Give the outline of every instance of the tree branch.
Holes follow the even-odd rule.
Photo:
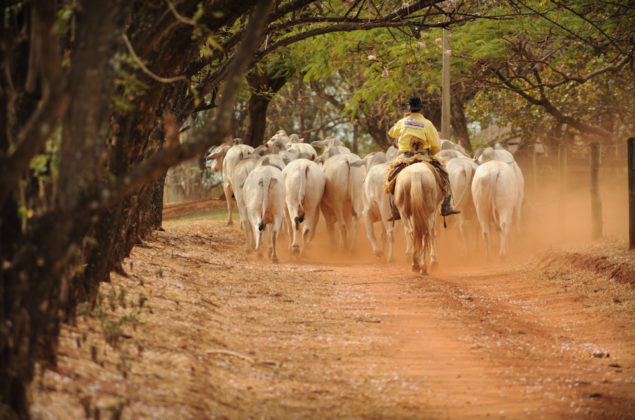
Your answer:
[[[595,49],[598,47],[588,40],[582,37],[578,34],[567,28],[554,20],[550,18],[544,13],[540,12],[528,5],[519,0],[511,0],[512,3],[516,3],[525,8],[529,10],[555,26],[563,30],[571,35],[576,38],[589,45]]]
[[[588,18],[567,5],[561,3],[557,0],[552,0],[553,3],[567,10],[580,18],[591,25],[609,41],[620,53],[625,54],[625,53],[620,47],[614,39],[612,38],[603,30],[596,24]]]
[[[165,78],[157,75],[147,68],[141,59],[137,55],[134,50],[128,38],[124,32],[122,38],[129,52],[145,74],[149,76],[153,79],[161,83],[172,83],[180,80],[187,81],[186,77],[182,75],[174,77],[169,78]]]
[[[589,133],[601,139],[611,138],[612,136],[610,132],[602,128],[588,124],[569,116],[565,115],[550,102],[544,95],[539,99],[535,98],[528,94],[521,88],[515,85],[504,76],[499,70],[495,70],[494,72],[497,78],[510,90],[521,96],[530,103],[541,107],[549,114],[553,116],[558,122],[570,125],[583,133]]]
[[[250,16],[248,26],[238,50],[232,59],[227,71],[228,76],[221,93],[218,112],[214,120],[207,128],[195,134],[189,142],[176,145],[169,145],[146,159],[126,174],[122,176],[109,187],[103,190],[99,207],[103,209],[113,206],[134,190],[162,174],[170,167],[201,154],[213,145],[221,143],[222,139],[230,132],[233,110],[243,77],[253,59],[254,54],[263,39],[266,25],[270,18],[273,0],[260,0],[254,8]]]
[[[63,75],[59,58],[57,33],[55,29],[55,10],[52,4],[45,0],[37,0],[32,5],[34,18],[38,20],[39,30],[34,34],[35,38],[30,41],[38,46],[29,58],[35,60],[38,66],[34,67],[29,63],[29,71],[39,75],[41,81],[42,99],[39,105],[17,136],[14,146],[9,149],[6,156],[0,155],[0,208],[15,189],[33,157],[40,152],[46,140],[50,138],[60,118],[65,114],[70,102],[70,94],[67,81]]]
[[[165,0],[170,10],[176,19],[182,23],[183,23],[187,25],[195,26],[196,25],[196,21],[192,19],[188,18],[185,17],[178,13],[178,12],[175,7],[170,0]]]

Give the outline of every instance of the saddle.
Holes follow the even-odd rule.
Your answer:
[[[423,162],[429,166],[433,173],[436,181],[440,188],[444,196],[448,196],[450,192],[449,177],[444,167],[445,163],[442,159],[433,157],[429,155],[428,150],[424,150],[417,153],[407,152],[393,160],[388,167],[386,173],[384,183],[384,189],[387,194],[393,194],[397,176],[404,168],[415,163]]]

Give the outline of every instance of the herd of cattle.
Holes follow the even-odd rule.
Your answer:
[[[396,222],[388,221],[392,214],[387,194],[384,190],[384,176],[390,162],[401,154],[392,146],[385,152],[373,152],[362,158],[353,153],[336,137],[328,137],[320,141],[305,144],[296,134],[288,135],[282,129],[264,144],[256,148],[243,144],[237,138],[233,144],[213,147],[206,156],[208,169],[221,172],[228,211],[228,224],[232,224],[234,201],[238,209],[246,242],[246,250],[260,252],[265,231],[269,231],[271,260],[277,262],[277,240],[282,229],[288,231],[292,253],[301,254],[314,237],[321,211],[332,245],[353,250],[360,220],[364,222],[370,244],[375,255],[383,258],[385,247],[388,262],[393,258],[393,233]],[[506,256],[507,240],[513,221],[519,223],[524,187],[523,175],[512,154],[500,147],[481,149],[471,158],[461,146],[442,139],[442,150],[436,155],[445,161],[450,180],[454,207],[462,211],[453,217],[462,235],[470,215],[476,214],[482,237],[489,252],[493,229],[499,231],[499,256]],[[443,197],[430,166],[424,163],[416,163],[400,171],[395,185],[394,202],[400,212],[407,243],[407,253],[411,255],[413,270],[426,273],[428,264],[436,264],[436,222]],[[376,240],[373,224],[380,221],[381,243]]]

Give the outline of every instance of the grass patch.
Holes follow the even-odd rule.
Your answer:
[[[226,209],[216,209],[218,210],[207,211],[191,215],[183,216],[172,220],[172,222],[179,222],[197,220],[226,220],[228,213]],[[233,219],[239,218],[239,214],[236,208],[233,212]]]

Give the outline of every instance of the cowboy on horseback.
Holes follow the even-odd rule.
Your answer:
[[[461,212],[453,209],[451,205],[451,192],[449,178],[443,163],[434,157],[440,151],[440,138],[435,126],[420,113],[423,107],[420,97],[411,97],[409,101],[410,112],[390,129],[388,134],[393,138],[398,138],[397,147],[403,153],[391,163],[386,172],[385,179],[385,189],[389,196],[389,201],[393,216],[388,221],[400,220],[400,216],[397,208],[393,203],[393,193],[397,174],[407,166],[413,163],[424,161],[432,165],[435,169],[435,177],[445,198],[442,204],[441,211],[441,216],[448,216]]]

